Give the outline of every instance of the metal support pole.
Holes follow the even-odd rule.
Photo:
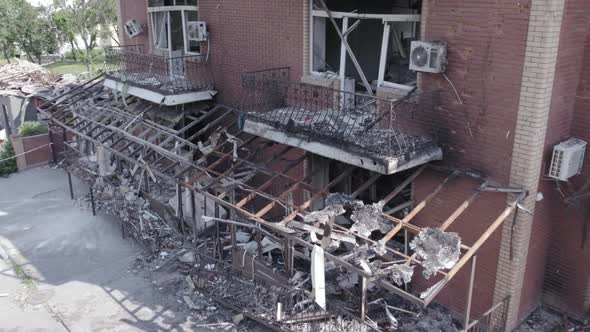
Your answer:
[[[51,150],[53,163],[57,163],[57,157],[55,149],[54,138],[51,126],[48,126],[48,131],[50,143],[50,148]]]
[[[197,243],[198,231],[198,227],[196,217],[195,197],[195,193],[193,189],[190,192],[190,200],[191,200],[190,204],[191,212],[191,216],[193,223],[193,229],[194,241],[195,245]]]
[[[93,189],[91,185],[89,189],[91,204],[93,216],[96,216],[96,211],[94,198]]]
[[[67,174],[69,186],[71,200],[74,200],[74,195],[72,181],[70,172],[67,172]]]
[[[359,284],[361,288],[361,292],[360,297],[361,301],[360,308],[360,317],[363,322],[366,318],[367,306],[367,298],[368,282],[369,284],[368,279],[364,277],[360,277],[361,280],[360,280]]]
[[[257,229],[256,232],[257,251],[257,255],[262,259],[262,248],[261,241],[262,239],[261,234],[262,236],[260,229]],[[260,228],[260,225],[257,226]]]
[[[183,209],[183,201],[182,188],[180,184],[177,184],[177,188],[178,196],[177,194],[178,200],[177,199],[178,206],[178,210],[179,228],[183,236],[184,235],[185,235]]]
[[[471,257],[471,269],[468,290],[467,302],[465,315],[464,330],[466,332],[468,331],[468,329],[470,322],[470,317],[472,301],[473,289],[474,285],[474,281],[476,266],[476,256]]]

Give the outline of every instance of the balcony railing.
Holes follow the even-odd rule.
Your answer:
[[[143,48],[139,45],[124,46],[108,48],[105,52],[106,68],[106,77],[166,95],[171,95],[197,91],[213,90],[213,76],[205,57],[201,55],[190,55],[167,58],[143,53]]]
[[[241,108],[250,120],[263,123],[310,140],[324,141],[330,144],[388,157],[395,157],[433,146],[435,140],[434,113],[438,92],[422,93],[414,93],[398,99],[389,99],[338,90],[322,86],[289,82],[289,68],[284,67],[242,74],[242,85],[244,93]]]

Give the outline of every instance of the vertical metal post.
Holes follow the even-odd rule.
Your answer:
[[[182,188],[180,184],[177,184],[177,201],[178,213],[177,211],[179,222],[179,228],[183,236],[184,234],[185,236],[183,209],[183,201]]]
[[[404,230],[404,253],[407,257],[408,255],[408,232],[405,228]],[[408,284],[404,282],[404,289],[407,293],[408,289]]]
[[[91,185],[89,189],[91,204],[93,216],[96,216],[96,211],[94,198],[93,189]]]
[[[67,172],[67,174],[69,186],[71,200],[74,200],[74,195],[72,181],[70,172]]]
[[[471,269],[469,282],[468,291],[466,310],[465,314],[464,331],[467,332],[470,322],[470,315],[471,311],[472,299],[474,283],[474,279],[476,267],[476,256],[471,257]]]
[[[231,239],[232,251],[235,247],[236,248],[237,243],[236,240],[236,226],[232,224],[227,226],[231,227],[230,228]],[[235,190],[232,190],[230,199],[230,203],[233,205],[237,204],[236,203],[236,195]],[[236,213],[234,209],[232,209],[234,208],[230,209],[230,219],[235,220],[236,220]],[[232,164],[233,166],[233,161]]]
[[[290,254],[291,256],[290,247],[290,240],[287,238],[285,238],[284,243],[284,261],[285,271],[288,276],[291,276],[291,270],[290,261],[291,261]]]
[[[53,132],[50,125],[49,127],[48,125],[48,131],[50,143],[50,148],[51,150],[53,163],[57,163],[57,157],[55,149],[55,145],[54,141]]]
[[[221,243],[221,238],[219,221],[217,220],[220,216],[219,206],[217,202],[214,202],[214,216],[216,219],[215,224],[216,236],[216,246],[218,254],[219,259],[223,259],[223,251]]]
[[[262,241],[261,235],[260,226],[258,223],[258,227],[256,230],[256,234],[257,250],[257,254],[262,260],[262,250],[261,239]]]
[[[146,193],[150,193],[150,189],[149,180],[150,179],[147,168],[146,168],[143,173],[144,173],[144,179],[145,189]]]
[[[195,197],[195,193],[194,190],[190,190],[190,200],[191,216],[193,223],[193,229],[194,241],[195,245],[197,243],[198,231],[198,227],[196,217]]]
[[[360,317],[363,322],[366,318],[367,306],[367,299],[368,283],[369,283],[367,278],[363,277],[358,277],[361,279],[359,283],[360,287],[361,287],[360,291],[361,291],[360,297],[361,301],[360,310]]]

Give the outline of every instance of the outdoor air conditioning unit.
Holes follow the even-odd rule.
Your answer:
[[[563,181],[567,181],[571,177],[581,173],[587,142],[581,140],[576,138],[571,138],[560,143],[554,147],[549,173],[549,177]]]
[[[130,38],[132,38],[142,33],[143,32],[143,28],[142,27],[135,19],[131,19],[125,23],[125,30],[127,34]]]
[[[188,39],[192,41],[202,42],[207,40],[208,36],[207,31],[207,27],[206,22],[202,21],[194,21],[192,22],[188,22],[187,25],[188,35]]]
[[[410,69],[416,71],[434,73],[442,73],[446,70],[447,58],[446,60],[447,50],[447,44],[442,42],[412,41],[411,45],[410,62]]]

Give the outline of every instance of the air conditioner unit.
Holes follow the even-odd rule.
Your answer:
[[[143,32],[143,28],[142,27],[135,19],[131,19],[125,23],[125,30],[127,34],[130,38],[132,38],[142,33]]]
[[[412,41],[411,45],[410,62],[410,69],[415,71],[435,73],[441,73],[446,70],[447,58],[446,59],[447,51],[447,44],[442,42]]]
[[[208,37],[207,31],[207,27],[206,22],[202,21],[195,21],[191,22],[187,22],[187,30],[188,39],[191,41],[195,41],[199,42],[206,41]]]
[[[576,138],[572,138],[560,143],[554,147],[549,172],[549,177],[563,181],[567,181],[571,177],[581,173],[587,142]]]

